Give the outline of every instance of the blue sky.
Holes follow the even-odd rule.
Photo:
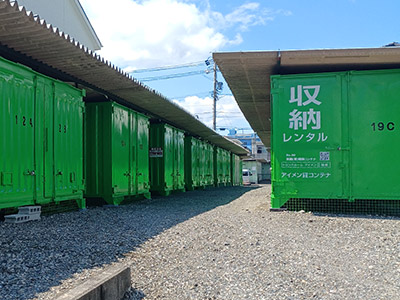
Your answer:
[[[104,47],[99,54],[127,71],[166,66],[171,66],[204,61],[211,56],[212,52],[270,50],[337,48],[378,47],[394,41],[399,41],[399,22],[400,0],[273,0],[269,1],[215,0],[113,0],[111,5],[109,0],[80,0]],[[187,67],[157,72],[133,73],[138,80],[152,77],[153,80],[143,82],[160,92],[170,99],[180,104],[210,127],[212,122],[212,101],[210,95],[213,87],[212,74],[205,72],[207,67],[204,63],[193,67]],[[250,127],[243,118],[225,82],[217,108],[218,113],[217,126],[243,128]],[[199,75],[163,80],[159,77],[176,73],[186,73],[200,71]],[[218,76],[219,81],[223,81],[220,72]]]

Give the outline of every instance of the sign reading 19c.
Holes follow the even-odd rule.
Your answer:
[[[386,123],[382,122],[375,123],[375,122],[371,124],[372,130],[374,131],[378,130],[379,131],[385,131],[383,130],[393,131],[395,129],[395,125],[394,122],[390,122]]]

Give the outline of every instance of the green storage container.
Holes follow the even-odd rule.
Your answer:
[[[226,186],[231,185],[231,165],[230,152],[224,149],[220,148],[216,146],[214,150],[214,177],[215,185],[218,186]]]
[[[229,151],[225,150],[223,151],[224,163],[224,182],[226,186],[232,185],[232,177],[231,170],[232,172],[231,163],[231,154]]]
[[[185,185],[187,190],[192,190],[196,188],[204,188],[214,184],[213,177],[213,147],[206,142],[193,137],[187,136],[185,139]]]
[[[143,194],[146,198],[150,198],[148,145],[149,141],[149,122],[147,117],[128,108],[113,102],[100,102],[98,103],[86,103],[86,138],[87,142],[86,151],[86,198],[101,198],[111,205],[119,205],[124,199]]]
[[[400,160],[400,140],[398,136],[400,129],[400,70],[380,70],[378,71],[358,71],[314,74],[275,76],[271,76],[272,110],[272,190],[271,208],[280,208],[290,199],[343,199],[351,202],[359,200],[400,200],[400,174],[399,170]]]
[[[215,184],[214,179],[214,147],[210,144],[205,142],[203,143],[204,155],[204,185],[207,186],[212,186]],[[202,162],[203,164],[203,159]]]
[[[242,185],[243,182],[242,177],[242,162],[239,156],[232,153],[231,156],[231,181],[233,186],[237,186]]]
[[[149,154],[150,158],[150,175],[151,191],[163,195],[168,195],[173,191],[185,191],[184,156],[184,132],[171,126],[161,123],[155,123],[150,125],[150,150]]]
[[[204,149],[202,141],[190,136],[185,136],[185,159],[184,163],[185,167],[185,184],[186,190],[192,190],[203,185],[203,177],[204,167],[201,163],[201,160],[204,160],[203,155],[203,151]]]
[[[0,148],[0,208],[15,207],[36,204],[40,205],[67,200],[76,200],[81,208],[85,207],[85,202],[83,198],[84,183],[83,174],[83,116],[84,108],[83,101],[84,91],[73,88],[69,85],[44,76],[25,67],[0,58],[0,90],[2,95],[0,101],[0,119],[2,123],[0,134],[2,140]]]

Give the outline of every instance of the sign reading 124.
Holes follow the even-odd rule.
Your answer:
[[[376,130],[380,131],[384,131],[385,129],[389,131],[393,131],[395,129],[395,125],[394,122],[387,122],[389,123],[380,122],[376,123],[374,121],[371,125],[373,131],[377,131]]]

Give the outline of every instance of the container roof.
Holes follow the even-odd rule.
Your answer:
[[[164,121],[193,135],[208,141],[222,148],[229,150],[238,155],[248,155],[248,150],[220,135],[205,125],[188,112],[172,102],[156,91],[144,85],[117,67],[76,41],[31,13],[27,13],[24,7],[20,9],[16,1],[0,0],[0,55],[26,65],[37,71],[64,81],[68,81],[86,89],[88,100],[100,97],[105,97],[130,106],[137,110],[148,114],[152,117]]]
[[[338,49],[305,50],[271,51],[234,52],[226,53],[214,53],[213,58],[221,71],[246,119],[262,140],[265,146],[270,146],[271,127],[270,94],[270,75],[312,73],[354,70],[362,70],[400,68],[400,47],[383,47],[378,48]]]

